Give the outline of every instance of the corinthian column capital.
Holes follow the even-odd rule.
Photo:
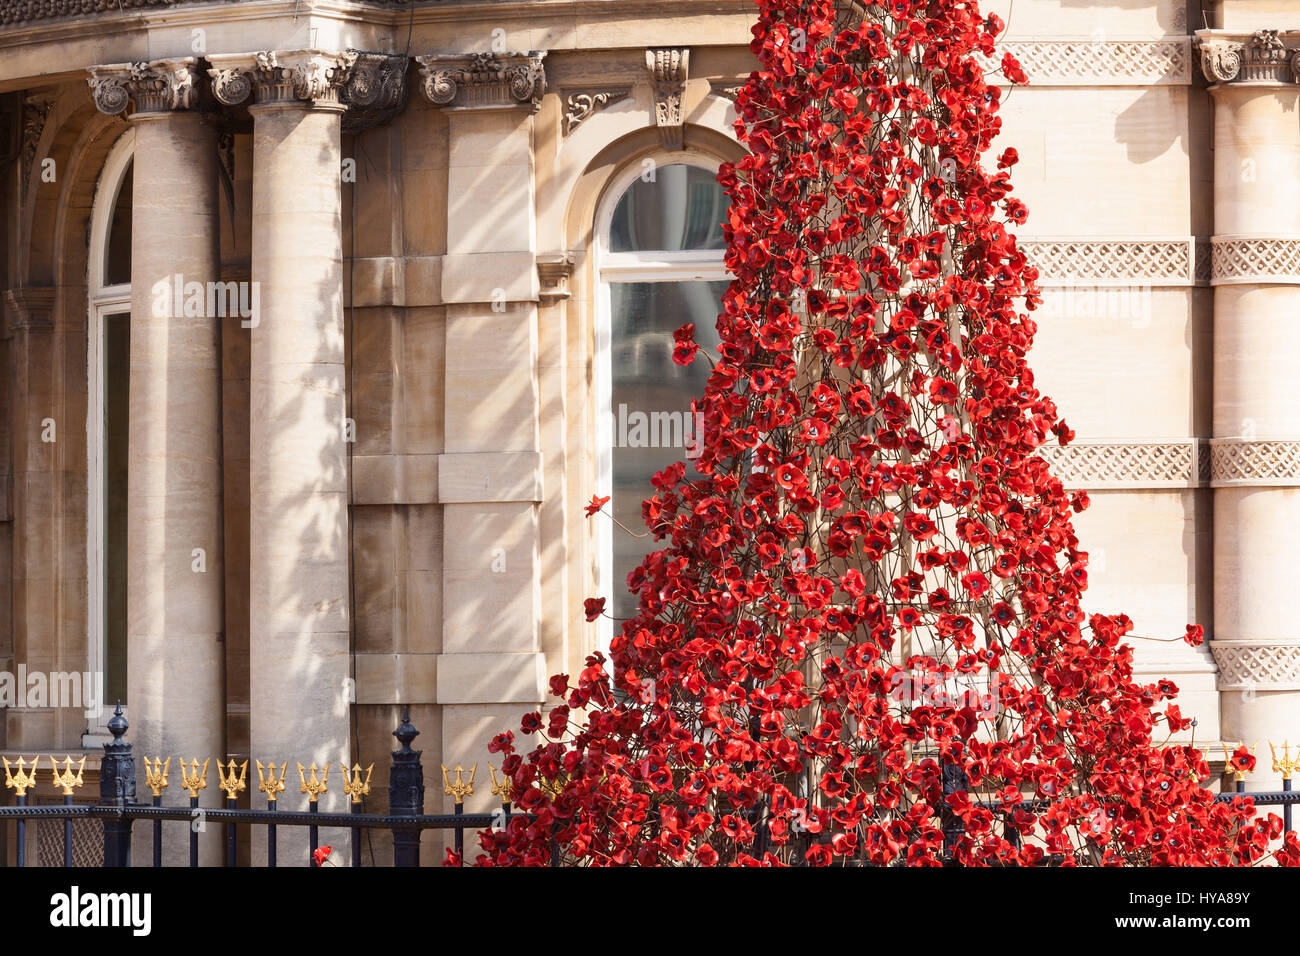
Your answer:
[[[1260,30],[1250,34],[1237,34],[1216,30],[1200,30],[1196,35],[1202,73],[1213,84],[1276,85],[1300,82],[1300,31]]]
[[[339,93],[350,77],[358,55],[355,51],[327,52],[316,50],[268,51],[240,54],[214,54],[207,57],[212,66],[208,71],[216,98],[226,105],[238,104],[253,94],[256,105],[306,103],[317,108],[342,108]]]
[[[547,86],[543,64],[545,50],[514,53],[439,54],[416,57],[421,73],[421,86],[428,99],[437,106],[467,109],[488,109],[526,106],[535,113]]]
[[[197,81],[199,74],[194,57],[91,66],[88,82],[96,105],[101,112],[111,115],[122,114],[134,103],[135,114],[158,113],[191,108],[197,104]]]

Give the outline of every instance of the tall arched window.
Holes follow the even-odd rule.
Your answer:
[[[648,158],[612,183],[598,223],[596,256],[599,278],[599,317],[596,328],[596,374],[599,489],[613,498],[609,506],[617,520],[632,530],[642,531],[641,502],[653,492],[648,480],[673,461],[691,462],[698,425],[690,409],[692,399],[702,395],[710,369],[703,359],[684,368],[673,363],[673,332],[685,323],[695,323],[698,343],[711,351],[717,343],[716,320],[726,283],[722,226],[728,200],[715,178],[717,163],[706,156],[681,152]],[[626,592],[626,576],[654,546],[646,538],[634,538],[603,520],[598,524],[600,555],[600,591],[613,618],[624,619],[634,615],[637,600]],[[606,650],[618,624],[602,617],[599,644]]]
[[[133,177],[133,131],[122,135],[108,155],[96,192],[91,224],[89,268],[87,448],[88,452],[88,669],[92,675],[103,674],[103,704],[119,700],[126,704],[127,598],[127,455],[129,431],[131,252]],[[102,727],[108,714],[103,714],[91,727]]]

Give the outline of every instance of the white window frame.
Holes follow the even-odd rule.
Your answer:
[[[595,359],[592,379],[595,396],[596,486],[598,495],[613,495],[612,354],[612,323],[611,284],[622,282],[726,281],[731,278],[724,265],[725,250],[654,251],[613,253],[609,250],[610,232],[616,207],[626,191],[643,176],[647,168],[659,169],[670,165],[688,165],[716,174],[721,164],[715,156],[689,149],[672,152],[661,150],[636,159],[612,179],[598,209],[592,247],[596,273]],[[627,586],[625,581],[614,579],[614,533],[623,533],[605,516],[597,524],[597,594],[606,596],[608,613],[598,619],[597,648],[607,656],[616,629],[612,616],[615,592]]]
[[[106,674],[104,560],[104,464],[103,345],[106,315],[131,312],[131,283],[105,285],[105,266],[114,208],[134,154],[134,130],[128,130],[117,140],[108,155],[96,189],[91,218],[88,264],[87,370],[87,670],[91,675]],[[100,715],[88,718],[90,726],[83,738],[83,747],[107,738],[106,725],[116,702],[101,701]]]

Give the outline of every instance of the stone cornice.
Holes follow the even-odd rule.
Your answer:
[[[1290,84],[1300,81],[1300,31],[1262,30],[1248,35],[1215,30],[1200,30],[1195,36],[1201,72],[1209,82],[1216,85],[1273,86]]]
[[[0,32],[24,26],[85,17],[155,19],[161,14],[198,12],[203,15],[203,8],[224,3],[241,13],[238,8],[253,5],[247,0],[133,0],[126,6],[119,0],[6,0],[0,7]],[[645,12],[645,0],[414,0],[414,18],[417,23],[482,19],[484,6],[491,5],[493,17],[512,17],[545,14],[555,10],[573,16],[575,6],[598,8],[605,14]],[[308,8],[329,13],[345,10],[363,10],[372,22],[406,23],[410,14],[411,0],[297,0],[280,0],[280,6]],[[656,0],[659,6],[703,13],[749,13],[749,0]]]
[[[196,57],[188,57],[128,63],[91,66],[88,82],[97,108],[107,115],[120,115],[133,105],[136,115],[189,109],[196,105],[199,75]]]
[[[426,97],[436,106],[452,109],[497,109],[525,107],[535,113],[547,86],[543,62],[547,51],[529,51],[506,53],[479,52],[464,54],[435,54],[415,57],[421,71],[421,87]]]
[[[358,57],[355,51],[331,52],[312,49],[289,51],[264,51],[241,54],[215,54],[207,56],[214,95],[224,105],[237,105],[253,94],[256,105],[308,103],[317,108],[343,108],[340,98],[341,89],[348,81]]]

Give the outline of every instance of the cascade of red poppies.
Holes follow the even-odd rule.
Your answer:
[[[612,680],[597,654],[575,680],[560,674],[550,687],[565,703],[523,719],[522,730],[542,742],[522,753],[509,732],[494,739],[523,815],[481,836],[484,864],[548,864],[554,841],[569,863],[625,864],[1239,864],[1300,858],[1294,838],[1274,854],[1281,821],[1256,819],[1249,802],[1214,803],[1200,752],[1163,742],[1186,727],[1171,682],[1134,683],[1128,617],[1082,614],[1088,560],[1071,526],[1087,495],[1068,495],[1036,448],[1073,437],[1025,362],[1035,332],[1036,275],[1007,226],[1026,220],[1008,175],[1018,156],[1006,148],[989,170],[980,161],[999,131],[1000,89],[986,81],[986,69],[1025,83],[1019,64],[994,46],[1003,24],[968,0],[900,0],[863,4],[816,0],[759,0],[752,47],[760,66],[737,96],[737,134],[750,153],[718,174],[730,197],[727,263],[735,278],[723,300],[717,355],[700,355],[689,326],[678,331],[676,360],[713,363],[706,393],[694,403],[706,425],[697,475],[676,464],[657,475],[642,515],[659,547],[627,578],[641,609],[612,642]]]

